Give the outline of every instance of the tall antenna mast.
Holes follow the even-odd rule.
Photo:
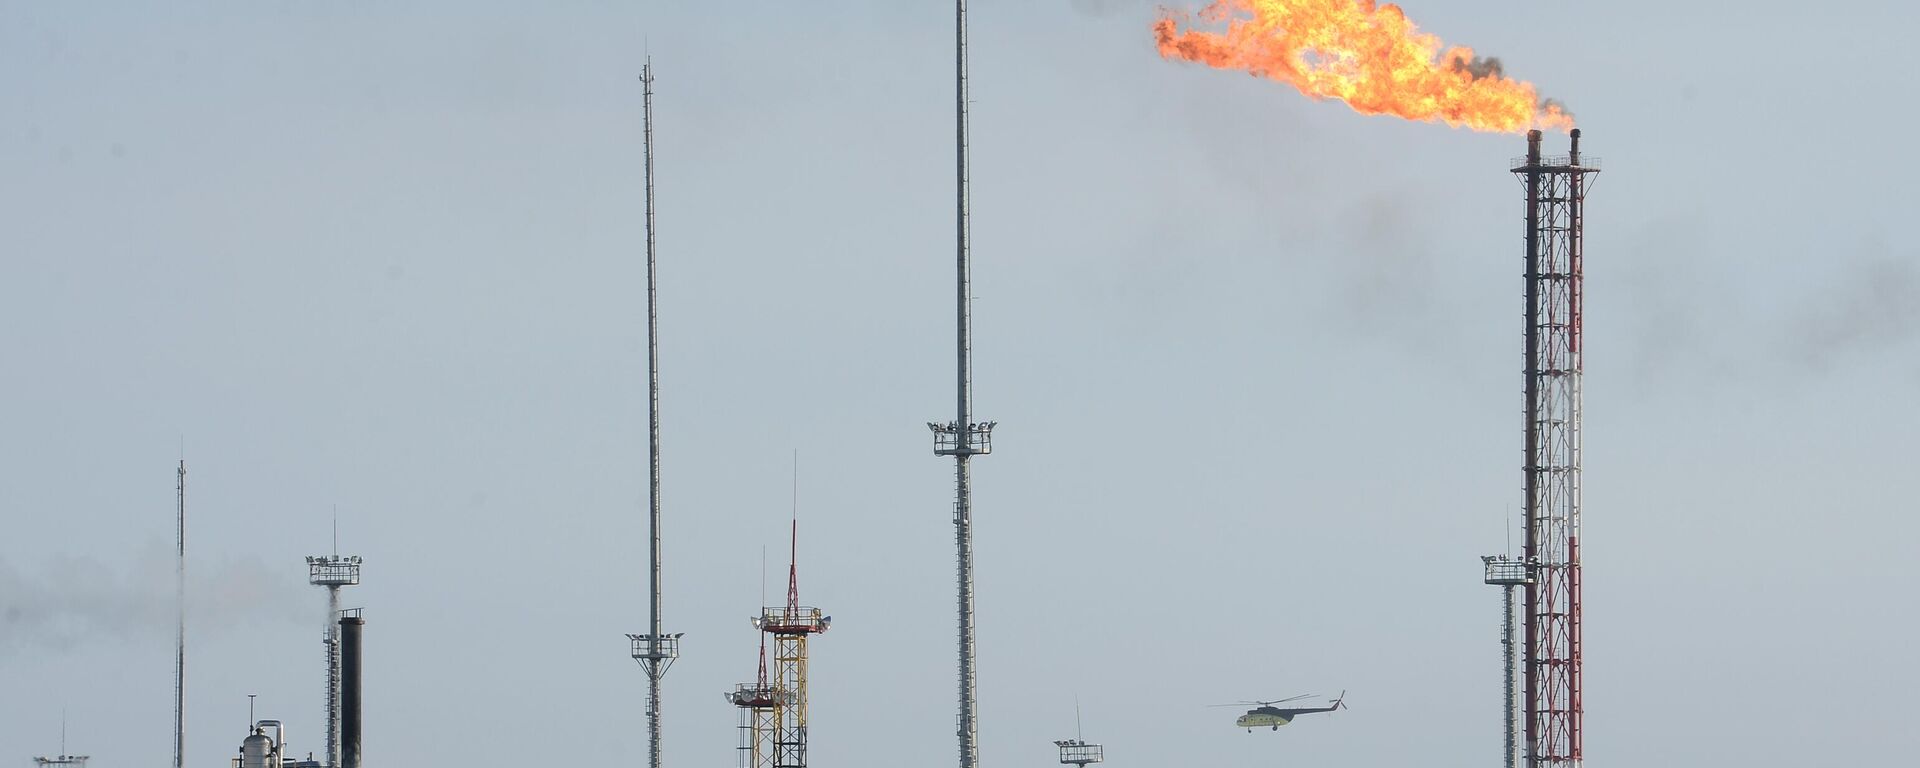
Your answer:
[[[767,633],[761,631],[760,635],[758,681],[761,688],[767,688],[768,672],[766,657],[766,639]],[[762,559],[761,598],[760,605],[764,606],[766,602],[767,564],[767,553],[766,548],[763,544]]]
[[[177,606],[175,684],[175,708],[173,768],[183,768],[184,726],[184,634],[185,611],[184,504],[185,465],[182,457],[177,467],[176,482],[177,508],[177,537],[176,598]]]
[[[799,606],[797,588],[797,507],[798,485],[798,450],[794,448],[792,463],[792,475],[790,521],[790,562],[789,587],[787,605],[790,611],[797,610]]]
[[[990,454],[993,422],[974,422],[972,410],[969,211],[967,16],[965,0],[956,0],[957,273],[956,306],[957,334],[956,419],[948,423],[928,423],[934,437],[936,455],[955,457],[955,488],[954,519],[957,553],[958,673],[959,681],[957,730],[960,768],[976,768],[977,746],[974,604],[970,474],[969,461],[972,456]]]
[[[757,626],[765,634],[773,634],[775,641],[774,667],[770,682],[772,687],[771,732],[772,759],[770,768],[807,768],[810,735],[808,721],[808,637],[827,631],[831,620],[819,608],[800,605],[797,584],[797,450],[794,513],[790,521],[790,552],[789,583],[785,605],[780,607],[764,606]]]
[[[669,636],[662,633],[661,610],[661,472],[659,442],[659,397],[655,221],[652,90],[653,78],[649,56],[640,78],[643,88],[645,219],[645,242],[647,266],[647,308],[649,393],[649,418],[650,580],[649,633],[630,636],[631,656],[643,666],[649,681],[647,713],[649,738],[649,764],[651,768],[661,768],[660,681],[678,654],[679,634]]]

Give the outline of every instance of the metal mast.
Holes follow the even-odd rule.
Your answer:
[[[1525,562],[1503,555],[1483,556],[1486,584],[1501,586],[1503,590],[1503,618],[1502,622],[1503,676],[1502,700],[1504,728],[1503,768],[1515,768],[1518,738],[1517,731],[1516,646],[1514,612],[1516,588],[1531,583],[1532,576]]]
[[[956,313],[957,317],[957,383],[956,419],[945,424],[928,423],[935,439],[935,454],[955,457],[955,500],[953,514],[957,546],[958,678],[958,705],[957,730],[960,768],[976,768],[977,746],[973,556],[971,518],[970,457],[991,453],[991,432],[996,423],[973,421],[971,390],[971,343],[969,217],[967,14],[965,0],[956,0],[957,271]]]
[[[1580,506],[1583,208],[1591,174],[1599,172],[1597,159],[1580,157],[1580,131],[1574,128],[1567,156],[1542,157],[1540,130],[1528,133],[1528,153],[1511,167],[1526,185],[1525,444],[1525,563],[1532,575],[1526,584],[1523,623],[1525,638],[1523,721],[1527,767],[1578,768],[1582,761],[1581,591],[1579,546]]]
[[[652,86],[650,58],[644,65],[640,79],[643,85],[645,220],[645,241],[647,265],[647,307],[649,392],[649,418],[650,582],[649,631],[645,634],[629,634],[632,658],[640,662],[648,677],[649,687],[647,711],[649,739],[649,766],[661,768],[660,681],[677,656],[680,634],[666,635],[661,630],[661,473],[659,443],[659,396],[654,184]]]
[[[772,768],[775,754],[775,740],[776,730],[774,717],[776,706],[787,699],[782,691],[770,683],[768,674],[766,633],[761,631],[756,682],[737,684],[733,690],[725,694],[728,701],[738,708],[739,716],[737,754],[737,768]],[[765,606],[765,553],[763,548],[761,606]],[[762,624],[761,617],[756,617],[751,621],[758,629]]]
[[[740,683],[731,691],[726,693],[726,699],[739,710],[737,757],[736,768],[771,768],[777,751],[775,713],[779,703],[792,703],[786,692],[769,683],[766,654],[766,632],[761,632],[757,682]]]
[[[773,768],[806,768],[809,737],[808,722],[808,636],[826,632],[831,621],[819,608],[800,605],[797,586],[797,518],[791,523],[792,549],[787,599],[784,607],[764,607],[757,627],[775,638],[775,661],[772,681]]]
[[[175,718],[173,768],[183,768],[184,724],[183,714],[184,700],[184,631],[185,613],[184,502],[184,487],[186,472],[183,458],[177,466],[177,551],[176,584],[177,619],[175,681]]]

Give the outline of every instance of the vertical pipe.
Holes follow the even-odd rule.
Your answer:
[[[176,627],[175,708],[173,768],[183,768],[184,725],[184,654],[185,590],[184,525],[185,492],[184,487],[186,472],[183,458],[177,466],[177,545],[176,594],[178,614]]]
[[[956,0],[957,276],[957,411],[955,427],[958,431],[955,477],[956,494],[955,517],[957,558],[958,660],[959,665],[958,718],[959,768],[974,768],[977,764],[977,738],[974,648],[975,644],[970,482],[970,455],[974,442],[970,378],[971,358],[971,324],[968,111],[967,13],[965,0]]]
[[[341,768],[361,768],[362,712],[361,708],[362,656],[362,631],[364,619],[353,616],[339,618],[342,641],[341,666],[341,699],[343,711],[341,721]]]
[[[1583,326],[1583,308],[1584,200],[1586,176],[1581,169],[1580,144],[1581,130],[1577,128],[1570,130],[1570,148],[1567,199],[1569,221],[1568,242],[1568,340],[1569,358],[1568,418],[1569,424],[1567,473],[1569,502],[1566,534],[1567,614],[1567,656],[1566,660],[1568,753],[1577,767],[1583,755],[1583,704],[1581,578],[1579,550],[1581,498],[1580,470],[1582,462],[1581,396],[1584,365],[1582,348]]]
[[[1539,272],[1540,248],[1539,217],[1541,146],[1542,134],[1538,129],[1528,132],[1525,291],[1525,453],[1524,554],[1528,569],[1534,569],[1539,560],[1538,543],[1540,509],[1538,456],[1540,419],[1539,360]],[[1537,658],[1539,636],[1535,611],[1538,589],[1537,578],[1526,582],[1524,626],[1526,641],[1524,684],[1524,712],[1528,767],[1537,768],[1539,756],[1534,754],[1539,720]]]

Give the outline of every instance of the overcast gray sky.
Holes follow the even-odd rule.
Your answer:
[[[645,409],[640,66],[650,50],[657,70],[668,631],[687,632],[685,656],[666,678],[666,758],[676,766],[733,764],[734,713],[718,694],[753,674],[763,546],[780,594],[793,450],[800,450],[801,596],[835,617],[813,648],[811,755],[819,766],[939,765],[953,758],[951,462],[933,458],[923,422],[951,417],[952,11],[950,2],[696,3],[52,3],[0,2],[0,349],[0,764],[56,751],[63,708],[71,746],[103,767],[164,764],[170,753],[173,465],[184,447],[190,473],[189,761],[222,766],[244,735],[246,693],[290,726],[295,751],[319,750],[323,594],[305,585],[302,556],[325,551],[336,505],[342,550],[367,557],[366,580],[346,601],[368,609],[367,755],[374,764],[640,764],[645,683],[622,638],[645,625]],[[1158,58],[1147,0],[973,3],[978,412],[1002,425],[977,474],[981,740],[985,766],[1049,765],[1079,706],[1112,765],[1488,765],[1498,758],[1498,594],[1480,583],[1478,555],[1501,550],[1520,489],[1521,189],[1506,170],[1524,139],[1360,115],[1271,82]],[[1898,761],[1916,716],[1913,397],[1920,383],[1920,247],[1911,242],[1914,9],[1908,5],[1436,2],[1406,4],[1421,28],[1491,55],[1572,107],[1605,166],[1588,207],[1585,525],[1588,752],[1595,765],[1830,765]],[[1248,736],[1212,703],[1344,690],[1352,710]]]

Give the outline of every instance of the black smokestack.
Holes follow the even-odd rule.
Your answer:
[[[356,616],[346,616],[339,620],[342,639],[341,662],[341,687],[340,691],[342,712],[340,731],[342,768],[361,768],[361,744],[362,722],[361,697],[361,644],[364,619]]]

